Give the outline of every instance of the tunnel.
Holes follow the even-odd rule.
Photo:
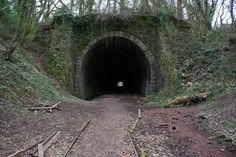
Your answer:
[[[120,37],[107,37],[109,38],[102,39],[98,41],[90,47],[88,51],[82,60],[82,71],[83,81],[84,99],[91,99],[97,96],[104,94],[121,94],[125,93],[130,94],[144,95],[147,93],[149,80],[150,80],[150,66],[147,58],[143,50],[134,42],[128,39]]]

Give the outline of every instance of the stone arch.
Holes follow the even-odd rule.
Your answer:
[[[114,31],[110,32],[107,32],[89,42],[82,51],[76,60],[75,77],[75,94],[79,96],[80,98],[84,99],[88,99],[93,97],[97,94],[91,91],[95,89],[91,88],[94,86],[92,82],[88,82],[87,78],[88,78],[87,73],[88,61],[92,54],[95,48],[102,42],[117,39],[125,40],[122,42],[129,42],[133,44],[132,46],[136,48],[139,53],[138,55],[141,55],[143,59],[144,63],[143,67],[145,67],[145,81],[142,86],[142,95],[145,95],[152,92],[156,90],[156,78],[157,78],[155,70],[156,64],[155,59],[153,55],[149,50],[147,46],[139,39],[133,35],[131,34],[119,31]]]

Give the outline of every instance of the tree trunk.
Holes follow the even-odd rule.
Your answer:
[[[125,0],[120,0],[120,13],[123,13],[125,10]]]
[[[11,45],[7,52],[7,58],[5,59],[12,61],[12,57],[14,52],[17,47],[18,44],[22,45],[23,44],[26,37],[29,33],[31,30],[32,24],[34,17],[35,5],[35,1],[29,0],[24,0],[23,2],[22,0],[20,4],[19,2],[19,10],[20,14],[19,19],[16,30],[15,35],[12,40]]]
[[[141,12],[145,14],[150,14],[151,13],[151,9],[149,4],[149,0],[143,0],[141,3]]]
[[[179,19],[183,19],[183,4],[182,0],[177,0],[177,18]]]
[[[230,15],[232,23],[231,26],[234,27],[235,25],[235,20],[234,17],[235,19],[234,14],[234,3],[235,1],[234,0],[230,0]]]

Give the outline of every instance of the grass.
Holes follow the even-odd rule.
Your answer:
[[[61,95],[49,80],[49,78],[38,68],[36,63],[34,62],[32,56],[28,52],[23,49],[18,48],[15,52],[13,57],[15,61],[11,62],[0,60],[0,97],[11,102],[11,103],[18,104],[27,105],[31,105],[38,102],[51,101],[56,101],[61,99]]]
[[[227,121],[223,123],[223,126],[227,128],[236,129],[236,117],[234,117],[232,118]]]

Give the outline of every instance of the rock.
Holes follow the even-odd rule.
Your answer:
[[[198,117],[199,119],[203,120],[207,119],[206,116],[202,115]]]

